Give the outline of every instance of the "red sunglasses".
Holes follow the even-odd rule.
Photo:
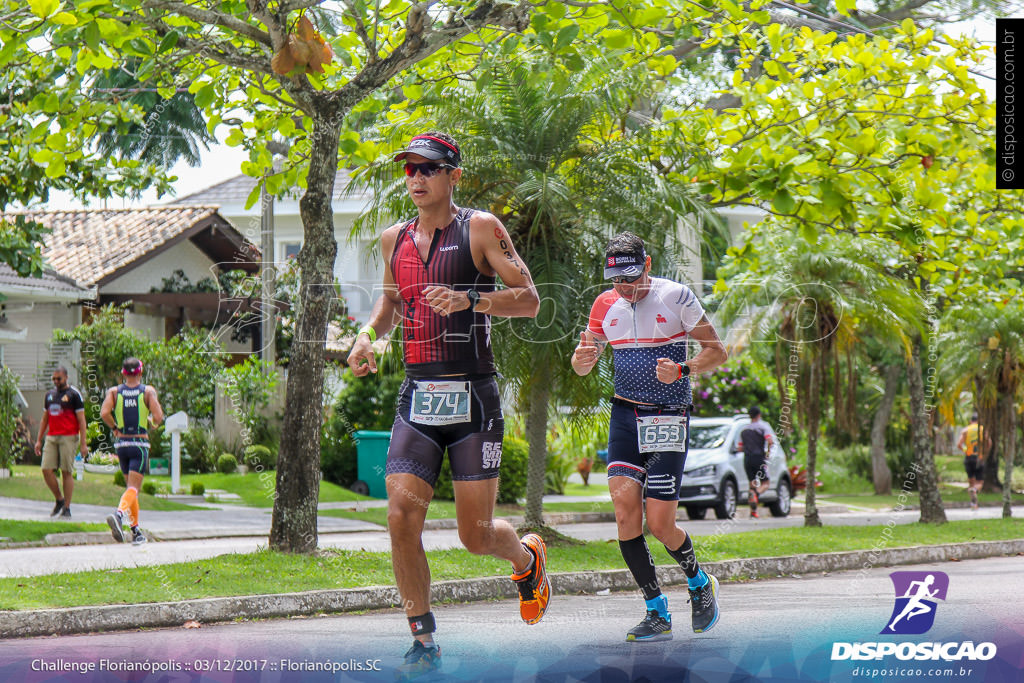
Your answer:
[[[429,178],[436,176],[443,169],[453,169],[457,167],[445,164],[434,162],[424,162],[420,163],[406,162],[404,168],[405,175],[413,178],[418,170],[424,177]]]

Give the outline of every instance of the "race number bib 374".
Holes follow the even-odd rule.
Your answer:
[[[443,382],[425,381],[416,381],[411,403],[410,418],[413,423],[432,425],[446,425],[470,422],[470,383],[466,381]]]
[[[687,416],[675,415],[656,415],[652,416],[637,417],[639,451],[641,454],[666,451],[685,451],[687,435]]]

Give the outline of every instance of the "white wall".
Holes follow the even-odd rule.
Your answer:
[[[81,322],[81,313],[78,306],[61,303],[36,303],[31,310],[9,310],[6,315],[11,324],[27,329],[26,340],[9,342],[4,345],[4,362],[21,380],[19,387],[23,392],[46,391],[51,387],[50,372],[55,364],[64,364],[68,370],[70,383],[78,385],[78,377],[72,363],[76,358],[71,347],[60,348],[52,345],[53,330],[58,329],[71,330]]]
[[[367,318],[380,287],[383,270],[378,246],[370,247],[377,234],[349,242],[350,233],[358,213],[354,208],[350,211],[341,211],[334,214],[335,237],[339,245],[334,268],[336,278],[342,283],[342,294],[348,302],[351,315],[360,320]],[[303,242],[303,229],[296,202],[280,202],[275,206],[274,229],[274,260],[278,263],[284,263],[286,244]],[[245,211],[233,206],[223,206],[220,212],[249,239],[260,244],[259,217],[252,211]]]
[[[214,262],[189,240],[184,240],[99,288],[99,294],[130,294],[149,293],[152,287],[161,288],[162,279],[168,278],[178,269],[182,269],[193,284],[205,278],[216,276],[212,268]]]

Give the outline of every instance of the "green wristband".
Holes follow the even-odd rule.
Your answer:
[[[377,338],[375,330],[371,325],[368,324],[359,329],[357,335],[365,333],[370,337],[371,343],[375,342]]]

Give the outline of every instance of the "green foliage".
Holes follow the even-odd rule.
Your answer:
[[[12,462],[14,454],[14,441],[20,415],[17,405],[18,385],[18,377],[5,365],[0,364],[0,468],[9,468]]]
[[[0,14],[5,18],[0,28],[0,61],[5,67],[0,75],[0,89],[4,94],[4,107],[0,115],[0,214],[13,205],[27,206],[48,199],[50,191],[68,191],[83,199],[89,196],[107,198],[155,186],[161,195],[169,190],[167,171],[154,165],[113,158],[97,149],[95,133],[123,122],[140,122],[142,112],[124,98],[91,96],[89,85],[95,74],[87,74],[90,63],[102,71],[113,67],[113,60],[98,44],[88,48],[69,36],[56,38],[52,31],[81,31],[73,25],[80,22],[65,11],[56,16],[71,17],[69,24],[40,19],[46,12],[34,13],[31,8],[58,4],[44,0],[28,3],[5,0],[0,3]],[[0,219],[0,262],[7,262],[21,275],[40,274],[42,267],[41,248],[46,232],[37,224],[20,216],[9,222]],[[75,56],[96,58],[78,62],[85,68],[75,69]]]
[[[199,481],[192,481],[190,488],[190,494],[195,496],[204,495],[205,493],[205,487],[203,483]]]
[[[191,427],[182,434],[182,451],[181,464],[183,473],[208,473],[215,470],[215,459],[219,452],[215,441],[212,432],[201,427]]]
[[[773,423],[778,422],[780,402],[772,373],[749,353],[741,353],[732,357],[712,373],[701,375],[691,380],[694,386],[693,397],[694,415],[703,417],[720,416],[730,416],[737,413],[744,413],[752,406],[759,406],[766,420]]]
[[[151,428],[148,433],[149,435],[150,451],[149,452],[150,458],[162,458],[170,456],[170,436],[165,434],[164,424],[155,428]]]
[[[277,453],[265,446],[261,445],[252,445],[245,448],[244,453],[244,463],[249,467],[259,471],[266,469],[276,469]]]
[[[321,439],[321,467],[326,480],[348,487],[357,479],[357,449],[352,435],[359,430],[389,431],[394,421],[398,393],[404,378],[404,371],[394,367],[394,362],[386,359],[386,355],[378,358],[378,372],[358,379],[347,368],[343,374],[344,387],[339,393],[334,403],[333,409],[324,426]]]
[[[87,421],[99,421],[98,409],[107,388],[122,383],[121,368],[126,357],[133,356],[142,359],[145,365],[143,382],[156,387],[164,412],[169,415],[182,409],[193,419],[212,418],[214,402],[214,377],[221,371],[226,355],[205,331],[188,327],[171,339],[153,342],[143,337],[139,332],[123,327],[124,308],[111,305],[97,309],[89,323],[80,325],[71,331],[54,330],[54,340],[60,342],[79,341],[82,351],[80,361],[76,364],[87,408]],[[99,442],[110,443],[109,438],[100,437]]]
[[[113,478],[113,484],[118,487],[122,488],[126,486],[126,480],[125,476],[120,469],[114,473]]]
[[[529,445],[526,441],[512,437],[507,437],[503,440],[502,449],[502,457],[500,467],[500,479],[497,500],[498,504],[513,504],[525,496],[527,481],[527,473],[529,450]]]
[[[229,474],[237,471],[238,463],[236,457],[229,453],[223,453],[218,457],[216,466],[219,473],[224,474]]]
[[[214,379],[222,371],[228,355],[207,330],[187,326],[171,339],[154,343],[149,358],[146,362],[146,374],[143,381],[152,384],[158,390],[161,403],[167,416],[179,411],[185,411],[191,420],[200,419],[212,419],[214,415],[215,389]]]
[[[229,411],[242,426],[242,442],[251,443],[266,419],[263,415],[275,393],[278,382],[277,370],[270,364],[263,361],[254,355],[250,355],[243,363],[230,367],[223,373],[221,381],[230,403]]]
[[[152,481],[144,481],[142,487],[142,492],[149,495],[156,495],[158,489],[156,483]]]
[[[526,494],[529,447],[527,441],[506,434],[502,444],[502,456],[499,471],[499,482],[497,502],[501,504],[514,504]],[[454,500],[454,490],[449,460],[446,456],[443,462],[440,474],[434,490],[434,499],[443,500]]]

